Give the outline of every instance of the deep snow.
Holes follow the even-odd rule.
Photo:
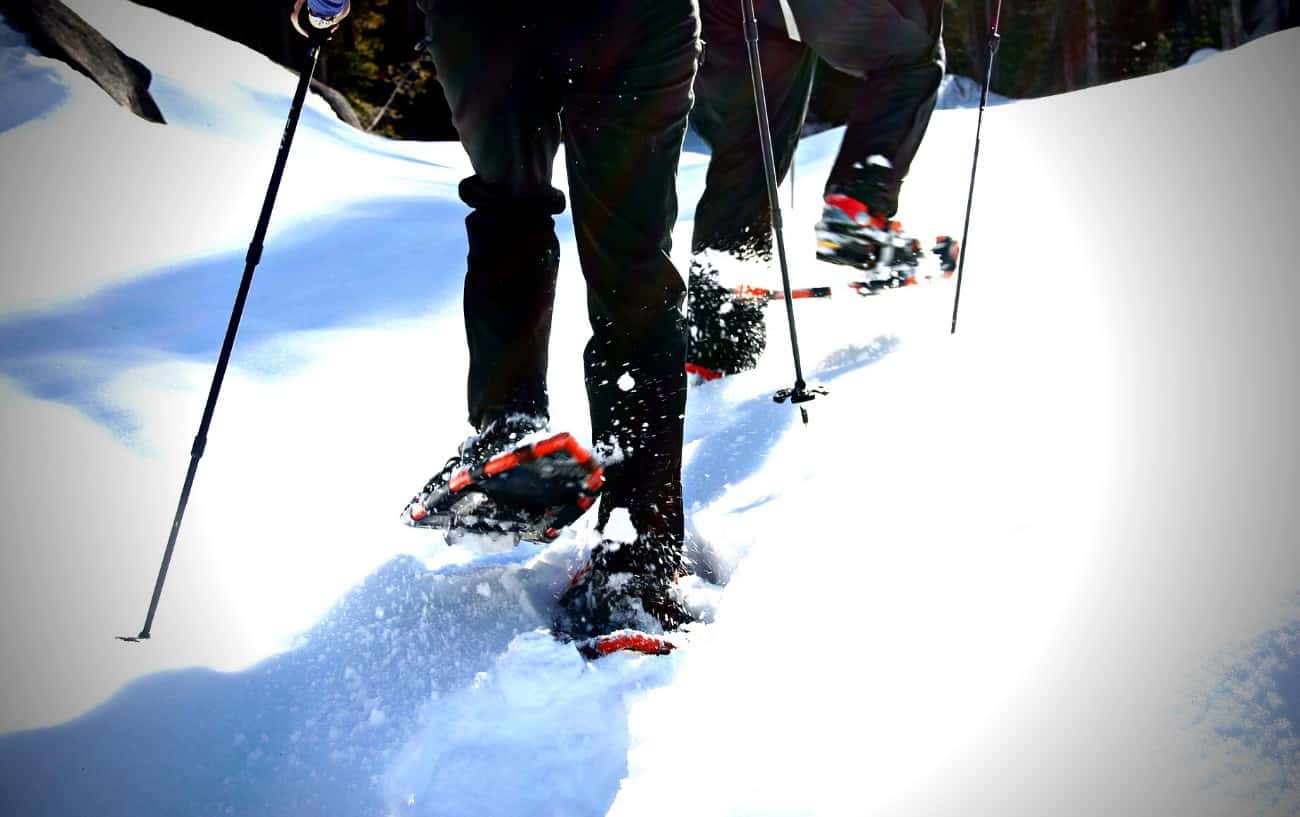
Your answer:
[[[398,144],[352,132],[313,99],[298,140],[151,643],[133,648],[110,639],[138,629],[295,77],[244,49],[122,0],[69,3],[152,71],[168,127],[145,124],[114,107],[81,75],[37,56],[0,27],[0,243],[6,255],[0,348],[6,570],[0,576],[0,813],[15,814],[1292,814],[1300,807],[1300,550],[1297,546],[1299,333],[1289,311],[1300,293],[1285,251],[1300,182],[1288,145],[1297,128],[1294,31],[1174,72],[1065,96],[1002,106],[987,114],[960,329],[947,335],[951,285],[798,304],[806,368],[832,395],[812,404],[808,428],[769,395],[791,379],[780,308],[771,310],[773,343],[757,372],[691,389],[685,481],[701,571],[690,598],[717,616],[670,658],[615,657],[591,665],[536,631],[592,536],[584,524],[553,546],[478,553],[399,526],[396,512],[464,433],[458,284],[464,247],[454,186],[468,166],[456,144]],[[975,113],[939,112],[905,191],[902,218],[922,236],[960,229]],[[585,430],[579,351],[587,329],[568,216],[551,372],[556,425]],[[838,131],[803,142],[788,233],[796,285],[843,282],[847,273],[811,260],[811,228]],[[685,249],[705,159],[686,156],[677,247]]]

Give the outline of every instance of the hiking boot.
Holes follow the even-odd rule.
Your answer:
[[[602,566],[601,550],[619,545],[606,542],[599,546],[591,562],[576,574],[560,600],[560,610],[554,629],[576,639],[594,637],[627,630],[656,634],[677,630],[694,619],[677,597],[674,579],[649,573],[613,572]]]
[[[905,248],[906,240],[901,233],[901,225],[872,210],[868,205],[845,194],[830,194],[825,197],[822,220],[816,225],[817,245],[817,257],[822,261],[856,267],[863,270],[889,271],[894,265],[895,256]]]

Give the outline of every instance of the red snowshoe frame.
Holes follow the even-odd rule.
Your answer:
[[[574,642],[579,652],[585,657],[592,660],[620,651],[633,652],[649,655],[666,655],[676,649],[676,645],[663,636],[635,630],[623,630],[608,634],[580,640]]]

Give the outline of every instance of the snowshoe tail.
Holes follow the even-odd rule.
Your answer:
[[[696,364],[689,362],[685,364],[685,370],[687,374],[697,378],[701,382],[709,382],[724,377],[724,373]]]
[[[410,526],[438,528],[450,533],[465,532],[514,535],[518,540],[547,541],[557,538],[561,529],[575,521],[593,505],[604,483],[604,467],[594,455],[566,432],[496,455],[479,466],[460,468],[444,483],[409,504],[401,517]]]
[[[575,646],[582,655],[591,661],[618,652],[632,652],[647,655],[666,655],[676,649],[676,645],[663,636],[636,630],[620,630],[612,633],[574,641]]]

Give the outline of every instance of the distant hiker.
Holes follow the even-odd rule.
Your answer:
[[[599,480],[585,452],[565,435],[548,435],[547,355],[560,250],[552,217],[565,209],[565,195],[551,184],[554,159],[563,140],[578,255],[585,278],[592,336],[584,352],[585,378],[597,458],[606,464],[596,528],[604,533],[615,509],[625,509],[636,532],[607,536],[563,598],[558,629],[578,637],[626,629],[672,630],[690,619],[672,592],[682,565],[684,527],[681,476],[685,397],[685,284],[669,258],[670,233],[677,211],[675,183],[700,49],[695,0],[488,2],[422,0],[429,20],[429,49],[456,128],[475,173],[460,184],[460,197],[472,210],[465,220],[469,248],[464,286],[464,314],[469,354],[468,419],[477,431],[415,497],[402,515],[409,524],[455,530],[514,530],[549,537],[587,508]],[[438,349],[430,347],[410,360],[411,378],[441,377]]]
[[[761,64],[778,174],[782,179],[789,168],[805,118],[818,56],[835,69],[861,79],[848,111],[847,130],[825,185],[818,254],[822,260],[858,266],[892,236],[900,189],[928,126],[944,71],[942,39],[942,0],[756,0]],[[705,190],[695,211],[688,313],[691,335],[688,363],[705,377],[752,369],[766,344],[762,298],[734,295],[734,263],[770,259],[772,250],[771,211],[765,187],[750,69],[739,0],[701,0],[702,33],[706,49],[696,86],[697,98],[691,121],[712,150]]]

